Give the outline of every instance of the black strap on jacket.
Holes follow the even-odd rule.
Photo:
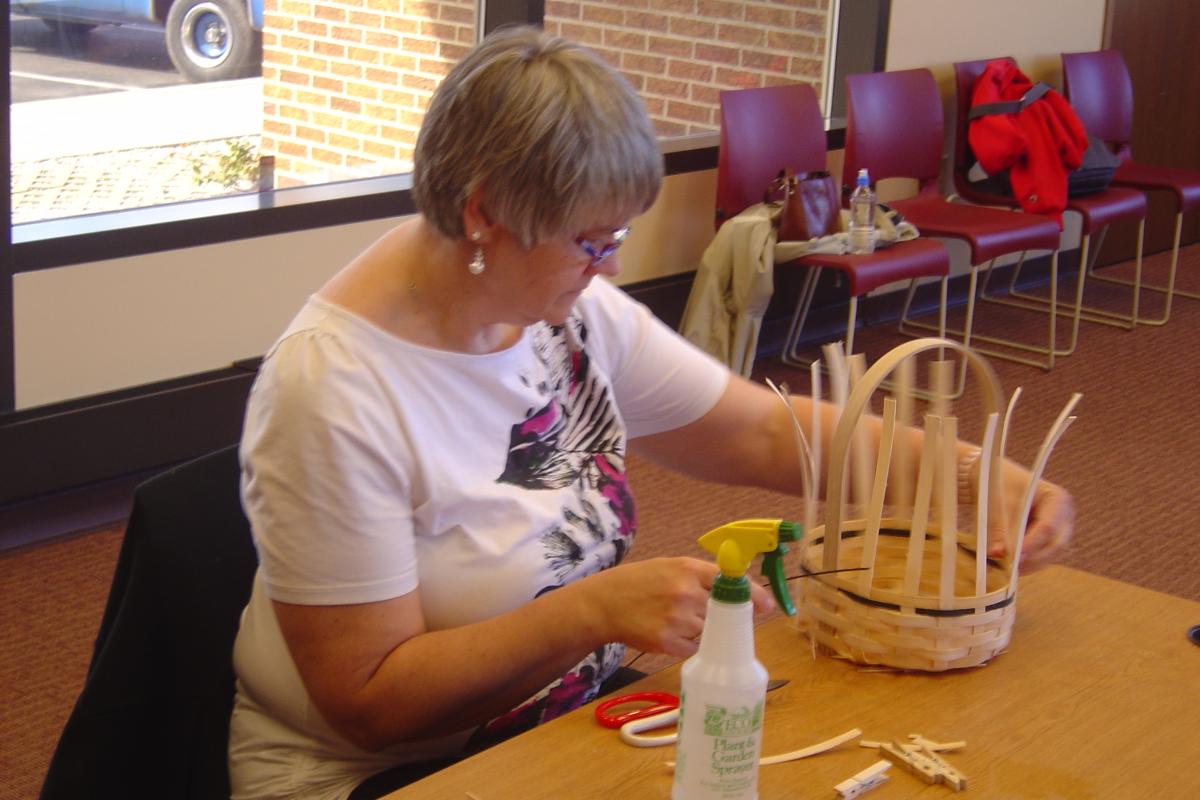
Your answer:
[[[1023,110],[1046,94],[1052,88],[1049,84],[1039,81],[1018,100],[980,104],[971,108],[968,115],[968,120],[973,120],[982,116],[998,114],[1016,113]]]

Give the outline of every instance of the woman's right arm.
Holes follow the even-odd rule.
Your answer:
[[[316,707],[334,729],[365,750],[377,750],[398,742],[434,737],[478,725],[514,707],[566,673],[588,653],[606,642],[620,641],[639,649],[683,657],[694,653],[716,567],[708,562],[689,558],[659,558],[625,564],[588,577],[545,594],[520,607],[487,620],[446,630],[430,631],[425,627],[419,589],[389,600],[354,605],[312,606],[272,601],[277,619],[302,679]],[[755,603],[763,610],[772,605],[767,591],[755,585]]]

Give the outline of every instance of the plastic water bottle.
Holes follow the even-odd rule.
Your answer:
[[[849,244],[851,254],[869,254],[875,251],[875,195],[870,186],[868,170],[864,168],[859,170],[855,188],[850,198]]]

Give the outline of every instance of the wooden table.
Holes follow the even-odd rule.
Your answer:
[[[795,750],[858,727],[869,740],[903,739],[912,732],[940,741],[965,740],[968,747],[945,758],[969,779],[965,797],[995,799],[1200,798],[1200,648],[1186,638],[1187,629],[1200,623],[1200,604],[1066,568],[1053,567],[1020,580],[1017,620],[1009,649],[984,667],[942,674],[906,674],[870,670],[820,654],[814,662],[807,642],[786,618],[775,618],[756,629],[758,655],[773,677],[790,677],[790,685],[769,694],[764,725],[763,756]],[[674,747],[638,749],[619,742],[616,732],[597,726],[590,705],[400,790],[390,798],[451,800],[536,800],[669,798],[673,774],[663,763],[674,757]],[[878,753],[852,742],[813,758],[760,768],[760,799],[836,798],[833,786],[878,760]],[[928,785],[894,765],[887,782],[864,795],[869,800],[948,797],[954,794],[946,785]],[[677,665],[640,681],[636,688],[679,690]]]

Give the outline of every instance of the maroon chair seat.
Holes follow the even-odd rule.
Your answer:
[[[1131,161],[1125,161],[1119,165],[1113,180],[1114,185],[1131,187],[1141,190],[1159,190],[1170,191],[1175,195],[1177,208],[1184,214],[1200,208],[1200,170],[1192,170],[1147,164]]]
[[[859,255],[815,254],[807,256],[794,263],[841,271],[846,276],[848,293],[852,296],[859,297],[890,283],[917,278],[941,277],[947,274],[947,255],[944,246],[932,239],[919,238],[877,251],[869,258]]]
[[[1144,195],[1123,188],[1110,187],[1099,192],[1067,198],[1066,211],[1076,214],[1081,224],[1080,266],[1076,281],[1074,303],[1068,307],[1072,316],[1071,344],[1059,351],[1060,356],[1074,352],[1078,343],[1079,321],[1084,320],[1132,329],[1138,314],[1141,264],[1144,224],[1148,209]],[[1092,250],[1092,237],[1105,231],[1110,224],[1122,221],[1132,221],[1138,224],[1136,281],[1131,297],[1131,313],[1125,314],[1083,305],[1085,278],[1091,273],[1099,253],[1099,246]],[[991,59],[954,63],[956,91],[956,139],[954,163],[954,178],[957,191],[972,202],[1017,205],[1015,199],[982,192],[966,178],[974,159],[967,136],[968,117],[974,84]],[[1017,288],[1023,263],[1018,263],[1011,276],[1006,300],[987,295],[987,277],[981,294],[985,299],[1026,308],[1049,308],[1052,313],[1064,305],[1057,300],[1057,279],[1051,276],[1051,297],[1043,297],[1023,292]],[[1096,135],[1081,114],[1081,120],[1091,136]],[[1016,63],[1011,57],[1004,57],[1008,62]]]
[[[720,95],[720,147],[718,159],[716,226],[763,200],[764,191],[783,167],[798,173],[826,170],[826,130],[814,90],[808,84],[791,84],[759,88],[723,91]],[[787,262],[787,266],[808,268],[792,318],[783,353],[784,361],[795,364],[808,363],[799,357],[800,338],[815,292],[820,269],[836,269],[845,275],[850,298],[845,347],[847,355],[852,352],[858,297],[891,282],[908,279],[914,288],[920,278],[939,277],[942,282],[942,310],[944,319],[945,282],[949,272],[949,257],[944,247],[935,241],[919,239],[894,244],[868,255],[812,254]]]
[[[1028,215],[1015,221],[1012,212],[981,206],[950,202],[935,194],[926,193],[907,199],[888,203],[927,235],[959,239],[969,244],[972,264],[982,264],[1002,255],[1027,250],[1055,250],[1059,242],[1059,229],[1053,221],[1044,217]]]
[[[1148,204],[1144,193],[1134,189],[1117,186],[1111,186],[1103,191],[1069,198],[1067,209],[1080,214],[1084,233],[1096,232],[1115,222],[1127,220],[1137,220],[1145,217],[1148,209]]]

